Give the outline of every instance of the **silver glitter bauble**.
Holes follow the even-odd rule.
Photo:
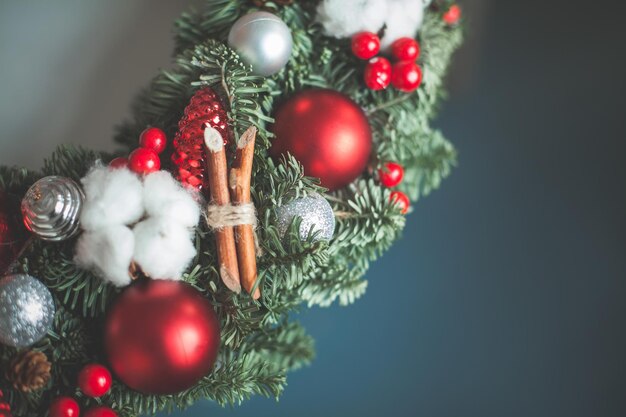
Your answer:
[[[0,343],[15,347],[23,347],[31,345],[44,337],[52,326],[55,313],[55,306],[51,293],[45,285],[31,276],[19,274],[7,276],[0,281]]]
[[[228,45],[239,53],[245,63],[251,65],[255,74],[263,76],[268,76],[279,72],[286,64],[290,58],[293,44],[291,32],[287,25],[278,17],[270,13],[260,11],[250,13],[237,20],[230,30],[228,38]]]
[[[43,240],[52,241],[61,241],[74,235],[79,229],[79,217],[84,198],[81,188],[71,179],[58,176],[49,176],[41,179],[31,186],[22,201],[21,208],[24,223],[26,228]]]
[[[281,236],[285,235],[295,216],[302,218],[299,229],[300,238],[304,240],[308,238],[310,233],[320,232],[316,235],[315,240],[329,240],[333,237],[335,226],[335,218],[333,210],[329,203],[324,197],[318,194],[312,194],[308,196],[294,200],[287,204],[277,208],[278,230]]]

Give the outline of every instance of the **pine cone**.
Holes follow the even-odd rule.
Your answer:
[[[44,353],[35,351],[23,351],[16,356],[11,362],[9,368],[6,372],[6,378],[12,383],[14,388],[26,393],[43,388],[49,381],[51,377],[50,371],[52,366]]]

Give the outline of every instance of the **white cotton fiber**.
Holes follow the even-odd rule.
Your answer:
[[[81,227],[85,230],[91,231],[111,225],[131,224],[139,220],[143,214],[142,191],[142,184],[138,176],[127,169],[120,168],[116,169],[111,169],[101,166],[96,166],[81,180],[85,194],[85,199],[80,217]]]
[[[185,189],[174,179],[170,173],[163,171],[158,171],[145,177],[144,182],[143,199],[146,212],[151,217],[162,217],[166,218],[170,221],[182,226],[191,228],[198,224],[200,216],[200,209],[198,204],[194,199],[190,191]]]
[[[146,275],[154,279],[163,279],[180,280],[182,274],[197,252],[190,239],[191,233],[187,228],[166,218],[158,217],[152,217],[137,224],[134,229],[135,239],[134,260]]]
[[[389,0],[386,21],[387,25],[384,36],[381,40],[381,49],[386,49],[396,40],[402,37],[409,37],[414,38],[422,24],[424,13],[423,0]]]
[[[323,0],[319,5],[317,11],[317,19],[322,25],[326,34],[332,36],[339,38],[349,37],[361,31],[377,32],[383,27],[387,13],[387,0]]]
[[[103,279],[119,287],[128,285],[131,281],[129,274],[129,268],[132,260],[135,243],[133,232],[126,226],[119,225],[117,226],[111,226],[95,231],[91,231],[83,233],[78,240],[76,247],[75,261],[78,265],[89,269],[93,268],[97,270]]]

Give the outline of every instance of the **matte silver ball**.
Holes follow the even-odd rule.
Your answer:
[[[335,216],[332,208],[326,199],[322,196],[318,194],[312,194],[308,196],[294,200],[287,204],[277,208],[278,226],[279,234],[284,237],[293,221],[294,217],[298,216],[302,219],[299,229],[299,235],[302,240],[306,240],[311,233],[320,232],[315,236],[314,240],[328,240],[332,239],[335,228]]]
[[[237,20],[229,32],[228,41],[229,46],[238,52],[245,63],[251,65],[255,74],[263,76],[267,76],[277,73],[286,65],[290,58],[293,44],[292,35],[287,25],[278,17],[270,13],[260,11],[250,13]]]
[[[23,347],[31,345],[44,337],[52,326],[55,314],[55,306],[51,293],[43,283],[29,275],[18,274],[5,277],[0,282],[0,343],[15,347]]]

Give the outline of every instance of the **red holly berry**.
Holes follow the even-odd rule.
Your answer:
[[[4,395],[1,389],[0,391],[0,417],[12,417],[11,410],[11,408],[8,402],[4,401]]]
[[[382,168],[378,170],[380,181],[383,186],[390,188],[394,187],[400,184],[403,178],[404,173],[404,169],[401,165],[394,162],[386,162]]]
[[[402,37],[393,42],[391,46],[393,56],[400,61],[415,61],[419,56],[420,52],[420,48],[419,44],[415,39],[408,37]]]
[[[406,214],[410,206],[410,201],[407,195],[400,191],[393,191],[390,195],[390,201],[401,209],[401,214]]]
[[[69,397],[57,397],[51,404],[49,408],[49,417],[78,417],[80,413],[80,409],[78,404],[73,398]]]
[[[370,32],[362,32],[355,34],[352,38],[351,46],[353,54],[358,58],[366,60],[371,58],[377,55],[380,50],[380,40],[378,36],[374,33]]]
[[[82,368],[78,377],[78,386],[85,395],[96,398],[105,395],[110,390],[112,382],[112,377],[110,371],[105,367],[99,364],[89,364]]]
[[[409,61],[402,61],[394,64],[392,68],[391,78],[391,82],[394,87],[400,91],[409,92],[413,91],[418,88],[422,80],[422,70],[415,62]]]
[[[118,157],[109,162],[109,167],[114,168],[123,168],[128,166],[128,158],[122,157]]]
[[[462,11],[459,5],[453,5],[444,13],[443,18],[444,22],[449,25],[456,25],[460,20],[462,15]]]
[[[146,148],[138,148],[129,155],[128,167],[132,171],[139,174],[146,174],[160,170],[160,159],[158,155],[154,150]]]
[[[118,415],[115,411],[108,407],[103,406],[99,406],[99,407],[92,408],[87,411],[84,415],[83,417],[118,417]]]
[[[140,134],[139,141],[140,146],[146,148],[154,150],[158,154],[162,153],[165,149],[167,144],[167,139],[166,135],[164,131],[158,128],[154,127],[148,127]]]
[[[380,57],[376,57],[371,59],[365,67],[364,78],[365,83],[369,89],[378,90],[384,89],[389,85],[392,72],[391,64],[386,58]]]

